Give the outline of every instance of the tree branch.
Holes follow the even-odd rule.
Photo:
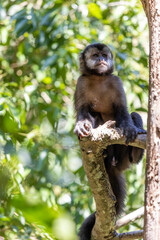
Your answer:
[[[82,138],[80,141],[80,146],[82,154],[83,164],[90,185],[96,204],[96,222],[93,229],[92,234],[92,239],[95,240],[99,239],[103,240],[107,240],[112,239],[118,236],[119,237],[115,239],[126,239],[126,236],[131,237],[127,239],[135,239],[136,233],[128,233],[117,235],[115,231],[116,220],[115,203],[116,200],[111,188],[109,180],[105,168],[104,164],[103,151],[108,145],[117,144],[125,144],[125,139],[123,135],[121,130],[114,127],[115,121],[109,121],[104,124],[96,129],[92,129],[90,136],[86,138]],[[141,134],[143,135],[138,135],[134,143],[129,143],[129,145],[134,146],[141,148],[145,148],[146,144],[146,134]]]
[[[102,148],[103,149],[105,149],[108,145],[119,144],[126,145],[125,141],[125,137],[123,135],[121,130],[117,128],[115,128],[115,121],[107,121],[107,122],[95,129],[92,129],[89,137],[81,139],[84,141],[92,141],[89,143],[92,144],[91,142],[96,142],[97,147],[98,147],[97,151]],[[144,149],[146,148],[146,134],[139,134],[135,140],[134,142],[128,144],[128,145],[138,147]]]
[[[116,229],[118,229],[126,225],[131,222],[133,222],[137,219],[141,218],[144,214],[144,207],[142,207],[129,214],[125,216],[118,220],[117,219],[116,225]]]
[[[136,239],[143,238],[143,230],[139,230],[141,231],[137,231],[122,233],[119,234],[114,238],[111,240],[131,240]]]

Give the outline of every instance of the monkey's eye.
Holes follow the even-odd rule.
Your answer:
[[[107,54],[103,54],[101,55],[105,58],[107,58]]]
[[[98,54],[94,53],[96,54],[93,54],[93,57],[98,57]]]

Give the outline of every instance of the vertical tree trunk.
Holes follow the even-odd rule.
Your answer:
[[[141,0],[148,19],[149,26],[150,40],[150,68],[149,91],[149,101],[148,124],[147,151],[146,177],[145,200],[144,238],[146,240],[160,240],[160,0]]]

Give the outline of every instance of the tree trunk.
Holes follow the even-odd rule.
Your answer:
[[[144,236],[145,240],[160,240],[160,0],[141,0],[148,19],[149,26],[150,40],[150,67],[149,90],[149,101],[148,124],[147,149],[146,179],[145,198],[145,203]]]

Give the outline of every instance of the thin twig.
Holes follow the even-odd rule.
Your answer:
[[[144,207],[142,207],[129,214],[125,216],[118,220],[117,219],[116,225],[116,229],[120,229],[119,228],[128,224],[131,222],[133,222],[137,219],[141,218],[144,214]]]
[[[136,239],[143,238],[143,230],[138,230],[140,231],[136,231],[123,233],[118,234],[113,240],[131,240]]]

